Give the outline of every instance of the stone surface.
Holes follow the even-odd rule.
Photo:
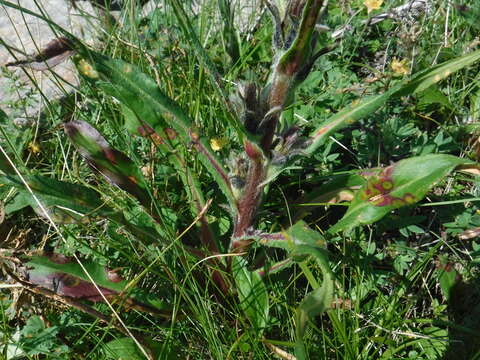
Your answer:
[[[56,36],[48,23],[41,19],[4,5],[0,5],[0,108],[10,114],[15,118],[30,118],[39,114],[45,104],[41,94],[50,99],[58,98],[70,91],[78,82],[77,76],[72,64],[69,60],[53,68],[55,74],[48,72],[38,72],[11,67],[5,68],[6,63],[22,59],[27,55],[35,54]],[[75,9],[69,0],[10,0],[22,7],[38,14],[42,13],[52,21],[90,44],[95,37],[95,33],[101,29],[97,20],[98,9],[93,8],[90,2],[75,0]],[[247,31],[259,16],[260,0],[233,0],[232,5],[236,14],[235,21],[240,31]],[[144,17],[157,6],[162,6],[163,1],[157,0],[152,0],[143,7]],[[214,7],[212,11],[217,14],[212,26],[221,26],[222,22],[216,7],[216,3],[209,0],[209,4]],[[197,0],[192,2],[194,11],[198,11],[206,2],[202,0]]]
[[[40,92],[50,99],[61,96],[70,90],[71,86],[77,84],[77,78],[70,60],[53,68],[56,75],[49,72],[37,72],[13,67],[5,68],[6,63],[20,59],[24,59],[26,55],[33,55],[55,37],[54,32],[47,22],[34,16],[6,6],[0,5],[0,40],[0,65],[2,69],[0,80],[0,108],[14,116],[27,117],[33,116],[41,111],[43,102]],[[50,0],[46,1],[24,0],[16,0],[18,5],[35,13],[39,14],[43,12],[52,21],[76,35],[88,41],[92,36],[91,32],[95,25],[88,21],[85,14],[96,14],[87,2],[80,4],[79,9],[75,9],[65,0]],[[38,88],[33,84],[32,80],[37,84]]]

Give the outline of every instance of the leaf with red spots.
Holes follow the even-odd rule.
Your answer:
[[[194,129],[192,120],[179,104],[165,94],[154,80],[142,71],[135,65],[117,59],[113,59],[95,52],[85,52],[84,57],[92,62],[92,68],[97,75],[86,79],[106,93],[114,97],[122,104],[124,109],[129,108],[129,122],[128,126],[129,130],[141,135],[148,135],[153,141],[158,143],[165,139],[177,138],[185,144],[192,145],[197,152],[199,159],[213,177],[226,197],[233,211],[236,209],[236,201],[228,175],[219,157],[212,151],[205,138]]]
[[[122,299],[128,306],[153,313],[163,313],[168,307],[161,299],[141,289],[129,286],[127,281],[122,278],[116,271],[109,270],[97,263],[93,262],[82,262],[83,266],[87,271],[89,275],[88,277],[78,262],[72,259],[56,253],[45,256],[35,256],[28,258],[25,264],[26,268],[25,278],[31,283],[50,290],[62,296],[93,301],[103,301],[102,293],[107,299],[127,296]],[[91,282],[89,276],[91,277],[97,286]]]
[[[344,230],[348,230],[360,225],[370,224],[380,219],[391,211],[400,207],[413,204],[423,199],[430,189],[459,165],[470,163],[470,161],[449,155],[437,154],[423,156],[406,159],[383,169],[379,169],[377,173],[371,175],[366,183],[356,194],[343,218],[328,231],[332,234]]]
[[[147,186],[140,169],[135,164],[132,160],[123,153],[111,147],[101,134],[91,125],[83,121],[72,121],[64,124],[65,131],[70,139],[89,165],[105,176],[108,181],[126,191],[136,197],[140,203],[150,210],[152,200],[147,190]]]

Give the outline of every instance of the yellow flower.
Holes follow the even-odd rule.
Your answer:
[[[367,12],[369,13],[374,10],[380,9],[381,5],[383,4],[383,0],[365,0],[364,3],[364,4],[367,8]]]
[[[29,152],[35,155],[39,154],[41,152],[41,148],[38,142],[33,141],[28,144],[28,148]]]
[[[213,151],[220,151],[228,142],[228,140],[224,137],[212,137],[210,141],[210,145]]]
[[[92,79],[96,79],[99,78],[99,74],[98,73],[93,67],[93,66],[84,59],[80,59],[80,61],[78,63],[78,68],[79,70],[83,75],[88,77]]]
[[[396,75],[408,75],[410,71],[409,70],[407,62],[407,59],[399,60],[396,58],[394,58],[391,63],[391,68]]]

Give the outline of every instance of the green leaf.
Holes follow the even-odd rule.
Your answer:
[[[360,225],[370,224],[380,219],[391,211],[420,201],[435,184],[446,176],[456,167],[462,164],[470,163],[470,161],[449,155],[437,154],[432,154],[423,156],[406,159],[383,169],[376,174],[372,175],[368,181],[356,194],[346,213],[340,221],[327,231],[332,234],[344,230],[348,230]]]
[[[107,359],[124,360],[130,359],[135,360],[144,360],[145,357],[133,339],[129,337],[124,337],[113,340],[103,345],[102,348]],[[148,337],[146,338],[142,338],[142,345],[147,352],[155,359],[163,359],[167,360],[172,359],[178,359],[180,350],[176,346],[172,346],[172,344],[162,344]]]
[[[31,206],[32,202],[31,199],[31,195],[30,195],[23,191],[19,191],[9,201],[5,203],[5,214],[8,215],[15,212],[20,210],[26,207]]]
[[[418,73],[413,75],[409,82],[400,88],[395,94],[396,97],[409,95],[420,92],[439,82],[459,70],[474,63],[480,59],[480,50],[477,50],[462,56],[423,70]]]
[[[65,344],[60,345],[57,336],[61,329],[58,326],[46,327],[43,321],[40,317],[33,315],[27,321],[27,322],[21,331],[22,336],[19,342],[21,349],[27,354],[31,356],[41,354],[50,354],[54,359],[56,354],[58,357],[69,350]]]
[[[34,175],[24,175],[23,177],[29,187],[48,213],[48,215],[53,221],[61,223],[70,223],[73,221],[89,221],[92,217],[99,216],[106,218],[124,226],[139,239],[149,238],[151,240],[156,241],[165,239],[152,228],[141,226],[126,220],[122,214],[108,206],[101,200],[101,194],[87,187],[81,185],[60,181],[46,177]],[[0,176],[0,184],[13,186],[19,190],[18,200],[7,204],[7,208],[9,212],[13,212],[25,206],[25,201],[33,208],[39,216],[46,217],[39,205],[37,201],[26,188],[22,180],[16,176]]]
[[[282,234],[265,234],[260,237],[260,243],[267,246],[281,248],[287,251],[292,258],[297,261],[304,261],[308,256],[313,256],[322,272],[323,278],[321,286],[315,289],[304,298],[297,309],[296,314],[296,336],[295,353],[298,359],[308,359],[308,354],[304,345],[303,338],[308,321],[329,309],[332,303],[334,294],[334,275],[330,268],[327,251],[325,249],[326,243],[322,235],[318,232],[312,229],[303,221],[299,221]],[[313,287],[315,282],[317,281],[311,281]]]
[[[439,283],[441,291],[445,299],[449,301],[450,297],[455,294],[452,291],[459,281],[460,276],[454,267],[452,263],[448,262],[448,260],[444,257],[440,257],[438,265],[437,274],[437,279]]]
[[[207,143],[192,126],[192,121],[177,103],[163,93],[153,79],[142,72],[138,67],[120,60],[115,60],[94,52],[89,52],[84,55],[96,66],[90,72],[90,80],[110,95],[117,99],[134,113],[138,119],[147,124],[159,135],[163,134],[167,124],[173,128],[185,144],[192,144],[197,151],[200,160],[211,174],[228,200],[232,210],[236,210],[236,203],[228,177],[223,165],[218,158],[210,149]],[[82,72],[81,60],[77,60],[78,69]]]
[[[103,347],[107,359],[113,359],[117,360],[120,359],[143,360],[145,359],[145,357],[136,344],[132,338],[126,337],[113,340],[104,345]]]
[[[240,306],[249,319],[255,331],[259,334],[263,331],[267,323],[269,311],[269,307],[268,294],[265,285],[257,272],[248,270],[246,260],[240,257],[235,256],[233,259],[233,273],[240,301]]]
[[[480,49],[463,56],[432,67],[413,75],[411,79],[407,82],[401,82],[382,94],[369,97],[338,112],[327,120],[312,133],[311,138],[312,142],[304,152],[307,156],[312,155],[319,146],[323,144],[328,137],[333,133],[373,113],[387,102],[388,98],[410,95],[423,91],[432,85],[444,79],[455,72],[474,63],[480,59]]]
[[[434,104],[438,104],[446,107],[452,110],[452,105],[448,99],[448,97],[443,94],[435,85],[426,89],[419,94],[419,102],[417,106],[421,109],[426,109],[429,105]]]
[[[267,234],[260,235],[259,238],[261,244],[266,246],[280,248],[286,250],[291,255],[296,254],[296,250],[298,246],[305,245],[320,248],[323,252],[326,245],[324,237],[318,232],[311,229],[303,220],[297,222],[283,233]]]
[[[332,134],[345,127],[350,125],[359,120],[373,113],[387,102],[386,101],[398,90],[397,86],[380,95],[371,96],[364,99],[357,103],[352,103],[351,105],[335,114],[327,120],[310,135],[312,142],[304,151],[307,156],[311,156],[325,141]]]

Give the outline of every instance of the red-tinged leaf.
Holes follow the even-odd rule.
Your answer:
[[[80,265],[72,259],[59,254],[51,254],[48,256],[35,256],[28,258],[25,264],[26,268],[26,276],[28,281],[39,286],[53,291],[60,295],[80,299],[84,299],[92,301],[102,301],[103,298],[96,287],[91,283],[89,278]],[[128,282],[115,272],[104,267],[97,263],[87,261],[82,263],[84,267],[104,296],[108,298],[118,295],[124,296],[127,291],[128,297],[126,300],[127,304],[140,310],[156,313],[165,311],[168,307],[161,299],[138,288],[127,288]]]
[[[135,196],[147,209],[151,209],[151,198],[147,190],[147,186],[140,169],[134,164],[132,160],[123,153],[111,147],[99,132],[91,125],[83,121],[72,121],[64,124],[65,131],[73,143],[80,153],[90,165],[102,174],[108,181]]]
[[[379,169],[377,173],[371,176],[365,185],[357,192],[344,217],[327,232],[332,234],[344,230],[348,230],[360,225],[370,224],[380,219],[394,209],[413,204],[423,199],[431,187],[446,176],[459,165],[470,163],[470,161],[449,155],[437,154],[423,156],[406,159],[383,169]]]
[[[207,141],[192,127],[192,121],[183,109],[173,100],[164,94],[155,81],[134,65],[117,59],[112,59],[95,52],[89,52],[84,55],[92,63],[86,72],[81,70],[80,61],[76,62],[80,69],[87,77],[88,81],[92,82],[108,94],[116,98],[127,109],[128,122],[127,127],[135,133],[146,134],[144,124],[148,125],[155,132],[150,134],[150,138],[155,142],[163,139],[167,128],[175,131],[175,137],[187,144],[192,144],[197,151],[201,162],[212,175],[229,202],[232,211],[236,210],[236,202],[228,176],[218,156],[211,151]]]
[[[12,66],[29,68],[38,71],[44,71],[53,68],[67,59],[74,54],[74,50],[70,41],[66,37],[62,37],[53,40],[48,43],[45,48],[32,58],[9,63],[5,66]]]

